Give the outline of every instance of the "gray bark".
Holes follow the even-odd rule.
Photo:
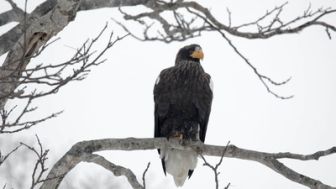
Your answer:
[[[42,184],[41,189],[54,189],[58,187],[67,173],[71,171],[75,166],[81,162],[87,162],[91,153],[108,150],[121,150],[125,151],[140,150],[149,150],[165,148],[173,148],[187,150],[193,150],[200,154],[210,156],[217,156],[221,157],[223,155],[223,151],[225,150],[224,157],[254,161],[260,163],[292,181],[303,185],[312,189],[336,189],[336,188],[325,184],[320,181],[301,174],[291,169],[278,160],[282,158],[287,158],[301,160],[316,160],[324,156],[336,153],[336,147],[333,147],[327,150],[317,152],[313,154],[304,155],[288,153],[269,153],[250,150],[240,148],[233,145],[225,146],[221,146],[207,145],[200,142],[194,142],[186,143],[181,145],[179,141],[171,140],[168,141],[164,138],[151,138],[145,139],[127,138],[125,139],[103,139],[99,140],[83,141],[76,144],[53,166],[47,177],[47,181]],[[133,188],[138,188],[138,181],[127,178]],[[100,165],[103,163],[96,163]]]

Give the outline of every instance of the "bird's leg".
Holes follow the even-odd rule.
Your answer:
[[[174,132],[174,133],[171,137],[171,138],[176,140],[179,144],[182,144],[183,142],[184,136],[182,132],[179,132],[178,131]]]
[[[184,138],[182,133],[180,132],[175,132],[173,136],[173,137],[179,139],[177,140],[182,140]]]

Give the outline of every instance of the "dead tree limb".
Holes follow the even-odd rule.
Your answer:
[[[55,35],[66,27],[68,23],[75,19],[77,11],[81,11],[92,10],[109,7],[129,6],[133,6],[142,5],[147,3],[152,0],[129,0],[125,1],[113,0],[102,0],[98,1],[84,0],[80,1],[74,0],[46,0],[34,9],[27,17],[26,24],[28,28],[33,28],[32,33],[37,32],[43,32],[48,34],[48,40],[50,37]],[[4,34],[0,36],[0,56],[13,49],[14,47],[23,35],[24,31],[23,10],[16,10],[17,8],[13,8],[13,9],[0,14],[0,26],[8,23],[14,21],[19,21],[20,23],[16,26]],[[49,25],[55,22],[55,25]]]
[[[312,189],[335,189],[335,187],[330,186],[321,182],[321,181],[314,179],[299,173],[280,162],[279,159],[283,158],[296,159],[300,159],[297,157],[305,157],[300,160],[314,160],[327,155],[336,154],[336,147],[333,147],[327,150],[318,152],[308,155],[303,155],[293,154],[288,152],[284,153],[269,153],[250,150],[237,147],[233,145],[221,146],[208,145],[198,142],[193,142],[181,145],[181,144],[173,140],[168,141],[164,138],[149,138],[145,139],[127,138],[125,139],[103,139],[99,140],[83,141],[76,144],[55,164],[47,176],[47,181],[42,184],[41,189],[54,189],[58,187],[65,175],[78,164],[84,161],[87,156],[95,152],[110,150],[121,150],[125,151],[142,150],[150,150],[164,148],[173,148],[187,150],[193,150],[205,156],[213,156],[233,158],[254,161],[259,163],[269,168],[290,180]],[[55,178],[53,179],[48,179],[49,178]]]

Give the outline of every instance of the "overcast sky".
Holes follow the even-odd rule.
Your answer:
[[[0,149],[13,145],[19,140],[34,142],[34,135],[38,134],[45,147],[50,149],[49,168],[75,143],[84,140],[108,138],[143,137],[153,137],[154,123],[153,87],[156,78],[162,69],[172,66],[178,49],[187,44],[196,43],[201,45],[205,54],[202,64],[206,72],[210,74],[214,83],[214,97],[206,140],[206,144],[224,145],[229,141],[236,146],[253,150],[272,152],[282,152],[287,151],[304,154],[326,149],[336,145],[336,73],[336,34],[332,33],[333,40],[329,40],[323,28],[313,27],[297,34],[279,36],[265,40],[250,40],[231,37],[232,41],[261,73],[279,81],[292,77],[291,81],[284,86],[271,88],[281,95],[295,95],[291,100],[280,100],[268,93],[255,74],[222,38],[218,34],[210,33],[188,41],[166,44],[159,42],[140,42],[130,37],[113,46],[105,56],[107,62],[93,69],[86,80],[69,84],[55,95],[43,99],[38,102],[40,109],[34,116],[41,116],[61,110],[65,110],[63,114],[56,118],[43,123],[29,130],[13,135],[1,136]],[[60,62],[69,58],[75,51],[69,47],[77,48],[88,38],[95,37],[106,23],[109,22],[108,31],[115,31],[115,37],[123,35],[123,31],[111,22],[111,17],[121,19],[116,9],[102,9],[77,13],[76,19],[57,35],[62,38],[38,57],[31,64]],[[304,187],[290,181],[266,167],[255,162],[225,158],[221,167],[220,183],[223,188],[229,181],[232,189],[281,189],[286,188],[299,189]],[[100,153],[114,163],[125,166],[133,170],[140,178],[148,162],[152,162],[147,177],[148,188],[175,188],[173,180],[170,176],[164,176],[157,150],[142,152],[113,152],[109,151]],[[207,4],[218,18],[227,21],[226,6],[231,10],[233,25],[238,25],[256,18],[284,1],[256,0],[252,1],[234,0],[212,1]],[[66,181],[71,181],[73,186],[79,188],[83,187],[83,183],[92,182],[104,183],[101,189],[112,185],[118,188],[130,188],[123,177],[115,177],[101,167],[82,163],[66,176]],[[282,160],[291,168],[301,173],[320,180],[326,184],[336,186],[336,154],[319,160],[306,162]],[[314,8],[331,6],[336,9],[336,0],[298,0],[290,1],[283,14],[284,18],[291,18],[302,13],[310,4]],[[184,189],[215,187],[213,174],[210,169],[202,166],[201,159],[190,180],[186,181]],[[0,0],[0,12],[10,9],[7,3]],[[1,178],[7,170],[0,168],[0,187],[5,183],[5,177]],[[15,23],[0,28],[1,34],[15,25]],[[336,25],[336,15],[325,20]],[[39,1],[30,2],[30,11]],[[12,144],[4,144],[3,140],[13,140]],[[212,162],[217,162],[218,158],[208,158]],[[65,183],[59,188],[69,188]],[[104,48],[102,42],[98,49]],[[0,63],[5,59],[1,56]],[[136,30],[135,25],[130,25]]]

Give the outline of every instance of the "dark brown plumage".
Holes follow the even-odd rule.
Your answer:
[[[208,121],[211,108],[213,94],[210,86],[211,80],[209,74],[205,73],[199,61],[203,58],[203,53],[201,47],[198,45],[189,45],[180,49],[176,57],[175,66],[165,69],[160,74],[154,88],[155,114],[155,126],[154,137],[164,137],[171,138],[176,137],[185,140],[200,140],[204,142],[206,134]],[[164,172],[166,173],[166,163],[168,159],[169,152],[159,152],[161,155]],[[193,171],[193,166],[186,173],[190,177]],[[182,185],[179,183],[178,184],[173,174],[176,185]],[[178,157],[176,161],[180,161]]]

